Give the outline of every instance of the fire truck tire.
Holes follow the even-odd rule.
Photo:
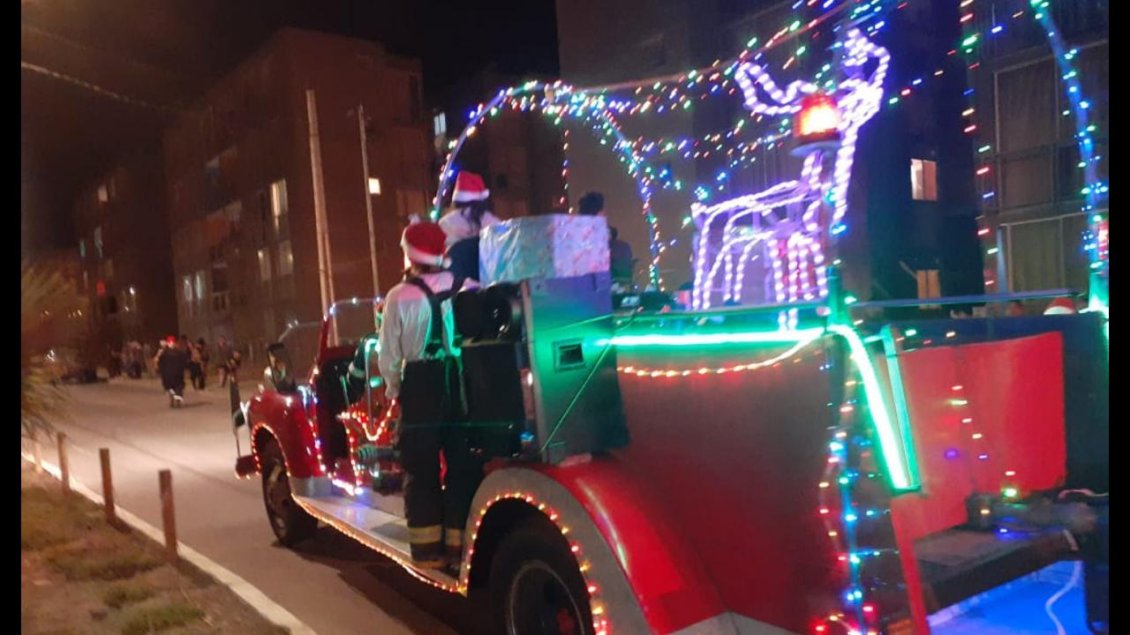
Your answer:
[[[489,579],[491,610],[496,632],[512,635],[594,635],[586,583],[567,542],[557,529],[546,518],[539,517],[526,520],[504,538],[492,562]]]
[[[281,544],[287,547],[293,547],[314,535],[317,527],[317,520],[300,507],[293,499],[284,458],[276,441],[272,439],[265,446],[261,454],[263,497],[269,522],[273,531]]]

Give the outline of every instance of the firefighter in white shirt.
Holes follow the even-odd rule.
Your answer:
[[[405,475],[405,506],[412,557],[418,566],[439,568],[461,557],[463,532],[474,491],[482,477],[482,463],[471,456],[463,430],[457,423],[464,411],[457,352],[453,345],[454,324],[450,297],[462,287],[464,281],[445,269],[445,233],[436,223],[422,222],[410,225],[403,234],[402,245],[409,268],[404,281],[392,288],[386,296],[380,330],[378,363],[388,398],[398,400],[401,414],[399,448]],[[443,483],[440,477],[440,452],[447,466]]]

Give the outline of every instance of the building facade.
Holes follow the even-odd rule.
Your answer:
[[[176,332],[177,326],[176,302],[172,289],[173,271],[169,248],[169,228],[164,199],[165,183],[158,152],[144,152],[126,160],[81,191],[72,205],[72,218],[78,239],[79,288],[89,299],[90,325],[95,341],[108,350],[118,351],[124,343],[132,340],[152,342]]]
[[[983,211],[981,231],[986,258],[986,291],[991,292],[1017,292],[1067,288],[1081,292],[1087,290],[1089,257],[1084,248],[1088,217],[1083,211],[1083,181],[1073,113],[1062,70],[1056,64],[1045,32],[1032,17],[1029,2],[997,0],[973,5],[974,28],[987,35],[978,53],[979,66],[971,72],[976,96],[977,185]],[[1107,0],[1082,0],[1051,4],[1050,12],[1067,46],[1078,51],[1072,62],[1077,72],[1094,137],[1099,179],[1108,182],[1107,157],[1109,150],[1109,9]]]
[[[210,89],[192,111],[181,116],[165,134],[164,143],[177,313],[181,332],[210,341],[223,336],[256,357],[291,324],[319,321],[329,300],[374,296],[398,282],[404,270],[398,240],[410,216],[426,214],[431,176],[427,122],[422,102],[420,61],[390,54],[378,43],[285,28]]]
[[[846,231],[839,240],[846,286],[860,299],[906,298],[981,292],[982,264],[977,239],[978,204],[972,185],[972,148],[970,136],[962,134],[962,113],[967,105],[962,61],[946,55],[961,32],[956,1],[929,0],[904,4],[884,17],[887,24],[873,39],[891,52],[891,65],[885,85],[889,95],[942,67],[944,78],[916,89],[914,97],[888,104],[861,130],[850,191]],[[562,79],[571,84],[583,87],[689,72],[735,56],[756,36],[762,44],[796,19],[800,25],[819,14],[819,6],[769,0],[692,1],[664,0],[603,3],[592,0],[558,0],[557,6]],[[762,145],[753,161],[733,170],[719,153],[696,152],[693,157],[656,153],[651,160],[657,172],[674,174],[684,187],[662,189],[652,201],[664,239],[659,273],[669,289],[691,280],[693,227],[686,223],[698,184],[716,189],[715,200],[726,197],[720,192],[753,193],[798,175],[800,168],[787,143]],[[605,192],[610,219],[637,254],[648,254],[647,224],[642,217],[635,186],[615,157],[581,129],[570,129],[569,196],[593,189]],[[644,141],[665,138],[705,140],[728,135],[738,121],[756,124],[737,96],[697,100],[689,107],[619,120],[628,138]],[[825,50],[834,42],[832,29],[818,29],[766,52],[763,59],[780,87],[798,79],[811,80],[830,59]],[[762,123],[744,128],[751,138],[771,131],[771,126]],[[644,278],[643,261],[636,271],[637,282]]]

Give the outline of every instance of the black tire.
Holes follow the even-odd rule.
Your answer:
[[[594,635],[587,586],[568,544],[555,526],[542,516],[526,520],[502,540],[493,560],[489,578],[491,611],[495,632],[507,635]]]
[[[277,442],[272,439],[265,446],[261,454],[263,498],[269,522],[273,531],[281,544],[287,547],[292,548],[313,536],[317,527],[317,520],[311,516],[294,501],[283,456]]]

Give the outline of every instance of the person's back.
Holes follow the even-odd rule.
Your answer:
[[[378,359],[381,375],[385,380],[389,399],[398,397],[402,367],[405,363],[419,360],[423,357],[425,346],[431,334],[432,311],[426,292],[405,280],[393,287],[386,296],[382,324],[379,337],[381,354]],[[455,277],[449,270],[412,276],[425,284],[434,295],[451,290]],[[450,298],[442,303],[445,348],[450,351],[454,324]]]
[[[158,371],[161,376],[165,389],[176,389],[184,386],[184,375],[189,361],[187,352],[178,346],[170,346],[162,351],[158,359]]]
[[[634,260],[630,244],[618,238],[618,231],[614,228],[610,228],[610,270],[613,280],[630,284],[633,276]]]
[[[434,568],[457,562],[462,552],[462,534],[473,494],[482,476],[482,468],[467,446],[466,435],[451,424],[459,418],[462,400],[457,359],[452,353],[454,328],[450,296],[462,283],[450,272],[442,270],[445,263],[444,231],[437,224],[424,222],[407,227],[401,244],[410,266],[405,281],[392,288],[386,297],[380,326],[378,363],[388,398],[397,400],[400,405],[399,442],[400,459],[405,472],[404,501],[411,556],[417,566]],[[440,454],[446,462],[446,472],[441,481]]]

